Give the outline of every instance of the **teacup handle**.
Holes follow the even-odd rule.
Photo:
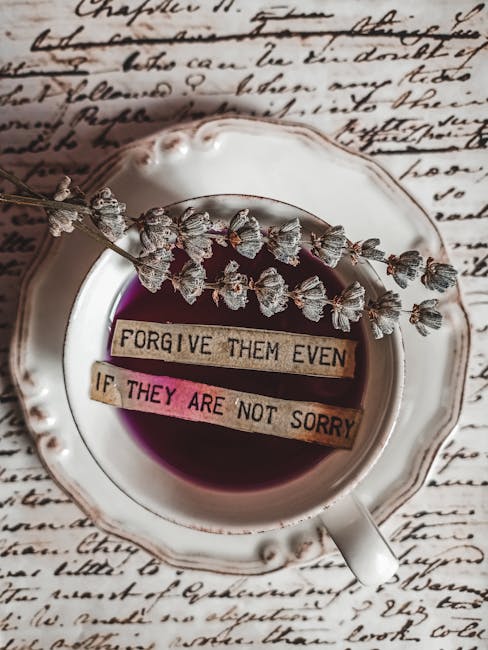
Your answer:
[[[394,575],[399,565],[397,559],[388,543],[373,520],[368,510],[357,497],[352,493],[342,498],[335,504],[328,508],[321,514],[321,518],[334,542],[342,554],[348,566],[362,584],[368,586],[376,586],[386,581]]]

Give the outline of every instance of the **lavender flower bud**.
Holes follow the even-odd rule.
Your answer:
[[[437,291],[442,293],[451,287],[455,285],[457,278],[457,272],[453,265],[435,262],[433,258],[429,257],[426,262],[426,267],[424,273],[421,278],[422,283],[429,289]]]
[[[398,294],[392,291],[388,291],[383,294],[375,301],[369,301],[368,306],[368,313],[373,333],[374,339],[381,339],[384,335],[388,335],[392,333],[400,315],[401,306],[401,302]]]
[[[49,229],[52,236],[59,237],[63,232],[70,233],[74,230],[73,222],[80,220],[78,212],[70,209],[60,209],[58,210],[49,210],[48,215]]]
[[[156,207],[148,210],[141,216],[142,226],[140,234],[140,240],[144,251],[148,253],[164,248],[171,249],[175,244],[178,232],[172,218],[166,212],[164,208]]]
[[[229,240],[232,246],[242,255],[253,260],[257,253],[261,250],[263,243],[263,239],[259,224],[255,217],[249,215],[249,209],[242,209],[233,218],[230,223],[229,230]]]
[[[74,228],[73,222],[81,220],[78,211],[68,208],[59,207],[59,209],[47,210],[50,234],[55,237],[61,236],[62,232],[71,233]],[[70,188],[71,179],[65,175],[59,182],[53,197],[54,201],[58,201],[61,203],[72,195]]]
[[[416,326],[417,331],[423,336],[426,336],[430,333],[428,329],[436,330],[440,328],[442,324],[442,314],[436,309],[438,301],[434,299],[424,301],[419,304],[414,304],[409,321]]]
[[[107,239],[113,242],[117,241],[124,233],[126,229],[125,216],[126,204],[118,201],[109,188],[105,187],[96,193],[92,198],[90,204],[93,214],[93,221],[97,227]]]
[[[163,283],[169,276],[169,270],[170,264],[173,259],[173,254],[169,251],[165,249],[161,249],[150,253],[144,253],[139,256],[136,268],[140,283],[151,292],[154,293],[160,289]]]
[[[387,270],[387,275],[392,275],[397,284],[402,288],[406,288],[408,281],[413,280],[417,277],[422,260],[422,258],[418,251],[412,250],[403,253],[399,256],[391,255],[387,258],[388,265]]]
[[[323,317],[323,310],[328,301],[325,287],[321,280],[316,275],[305,280],[292,291],[292,297],[296,305],[301,309],[304,316],[310,320],[317,322]]]
[[[268,233],[268,242],[267,246],[269,250],[279,261],[296,266],[299,262],[298,258],[301,242],[301,227],[298,217],[280,226],[274,226],[269,228]]]
[[[203,266],[192,261],[187,261],[178,275],[173,276],[172,281],[173,287],[179,291],[188,304],[192,305],[202,293],[205,287],[206,272]]]
[[[223,247],[227,247],[229,242],[227,238],[228,226],[226,221],[220,218],[211,222],[211,229],[213,232],[213,242]]]
[[[334,328],[346,332],[350,332],[350,322],[356,322],[361,318],[364,307],[364,300],[365,288],[356,281],[342,291],[340,295],[335,297],[332,301],[332,323]]]
[[[288,304],[288,287],[285,283],[283,277],[279,274],[275,268],[268,268],[263,271],[257,281],[252,283],[252,287],[255,291],[260,307],[261,312],[268,317],[285,310]]]
[[[72,193],[70,187],[72,181],[70,177],[64,176],[59,182],[53,197],[54,201],[64,201],[68,198],[72,197]]]
[[[237,272],[239,266],[237,262],[231,261],[226,266],[222,275],[216,281],[217,285],[213,292],[213,299],[218,306],[219,297],[222,297],[227,307],[233,310],[244,308],[247,303],[248,280],[246,276]]]
[[[377,238],[370,238],[363,241],[355,242],[350,249],[350,253],[353,264],[357,264],[360,257],[377,261],[383,261],[385,256],[385,252],[377,248],[380,244],[380,240]]]
[[[184,248],[191,259],[198,263],[212,256],[212,241],[208,234],[212,226],[208,212],[196,212],[191,206],[177,219],[178,237],[178,245],[182,248]]]
[[[346,245],[346,238],[343,226],[339,225],[333,227],[329,227],[323,235],[317,236],[311,232],[312,248],[312,253],[321,259],[327,265],[332,268],[336,266]]]

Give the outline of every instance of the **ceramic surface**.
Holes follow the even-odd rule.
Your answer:
[[[127,202],[129,213],[199,195],[226,193],[240,193],[267,196],[300,206],[333,224],[342,223],[352,240],[380,234],[385,250],[397,253],[412,247],[443,260],[446,252],[437,229],[417,203],[377,164],[339,147],[315,131],[302,126],[235,118],[223,118],[169,129],[122,149],[94,170],[89,182],[92,190],[107,182],[118,197]],[[291,563],[314,559],[335,549],[320,519],[308,519],[295,526],[247,535],[217,535],[199,530],[184,529],[131,499],[99,467],[77,431],[68,404],[63,378],[62,353],[69,313],[80,284],[101,250],[90,241],[73,234],[55,242],[47,237],[23,284],[12,352],[12,369],[27,420],[42,459],[58,481],[104,529],[136,541],[164,560],[180,566],[246,574],[270,571]],[[446,320],[443,329],[425,341],[406,323],[403,332],[406,360],[405,397],[395,431],[381,458],[355,490],[381,523],[422,486],[438,449],[457,424],[462,398],[469,346],[469,328],[458,290],[454,289],[440,301]],[[413,286],[401,294],[405,306],[419,298],[419,286]]]
[[[385,446],[395,423],[400,405],[404,373],[403,348],[399,329],[391,336],[376,342],[367,324],[363,326],[367,343],[367,377],[364,398],[364,413],[353,450],[337,450],[309,471],[294,480],[269,488],[245,492],[227,492],[201,487],[185,480],[168,471],[142,450],[126,431],[117,409],[89,399],[87,388],[92,362],[104,359],[108,336],[107,327],[122,292],[134,275],[132,264],[111,251],[105,251],[95,263],[81,287],[69,318],[64,351],[64,376],[70,409],[80,435],[102,471],[136,503],[170,521],[192,528],[238,534],[267,530],[295,523],[320,512],[354,487],[369,471]],[[263,226],[282,223],[295,216],[299,218],[305,235],[313,229],[314,223],[308,213],[293,206],[272,200],[240,195],[220,195],[192,199],[169,207],[167,212],[175,217],[191,206],[198,211],[206,210],[212,215],[231,216],[244,206],[250,209],[251,214],[258,215]],[[356,279],[365,287],[368,296],[375,299],[385,290],[377,275],[367,262],[354,267],[344,259],[335,270],[346,286]],[[137,231],[132,230],[119,244],[137,254],[140,247]],[[62,444],[69,450],[71,441],[67,439]]]

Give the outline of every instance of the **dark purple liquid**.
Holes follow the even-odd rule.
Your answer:
[[[108,358],[112,363],[134,370],[156,375],[166,375],[208,384],[281,398],[356,407],[360,406],[365,384],[366,365],[364,336],[360,324],[353,324],[349,335],[333,330],[328,312],[318,324],[304,318],[298,308],[290,302],[287,310],[270,318],[263,316],[252,292],[245,310],[231,311],[223,303],[217,308],[212,300],[210,291],[205,291],[193,306],[189,306],[167,281],[156,295],[145,290],[135,277],[121,297],[113,320],[120,318],[158,322],[213,324],[278,330],[359,340],[356,355],[356,379],[321,378],[288,374],[208,367],[126,358]],[[324,446],[260,434],[242,432],[201,422],[191,422],[159,415],[121,409],[120,413],[129,431],[143,448],[168,469],[189,480],[208,487],[225,490],[247,490],[263,488],[293,479],[312,468],[333,450]],[[249,260],[232,251],[215,245],[213,257],[205,262],[208,278],[213,279],[219,275],[230,257],[238,261],[241,272],[256,278],[264,268],[275,266],[291,288],[315,273],[323,280],[329,296],[334,296],[343,289],[335,273],[307,252],[302,252],[300,265],[296,268],[279,263],[265,249],[253,260]],[[172,270],[178,270],[188,258],[182,251],[176,251]]]

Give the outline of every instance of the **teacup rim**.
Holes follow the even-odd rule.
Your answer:
[[[393,406],[390,402],[386,423],[378,436],[373,450],[368,451],[366,458],[360,463],[361,469],[339,489],[334,490],[316,505],[304,511],[298,516],[293,516],[277,519],[265,525],[248,525],[238,528],[234,526],[228,528],[211,526],[204,526],[191,522],[187,522],[167,516],[153,510],[136,498],[133,494],[117,483],[101,464],[85,438],[76,418],[71,401],[66,374],[66,353],[67,341],[74,314],[84,288],[91,276],[95,273],[106,257],[110,257],[114,253],[109,249],[100,251],[78,286],[69,314],[65,330],[62,351],[62,372],[68,405],[73,421],[82,441],[95,462],[106,477],[132,500],[140,506],[165,520],[183,527],[206,532],[221,534],[243,534],[258,533],[296,525],[314,518],[327,508],[334,505],[347,495],[351,493],[371,470],[380,457],[389,440],[397,422],[403,398],[405,379],[405,354],[403,338],[399,325],[389,337],[394,343],[394,356],[399,360],[395,365],[395,385]],[[308,210],[282,200],[256,194],[238,193],[220,193],[216,194],[204,194],[165,204],[163,209],[170,210],[180,205],[207,199],[237,198],[261,200],[289,207],[322,222],[326,226],[331,226],[329,222]],[[375,283],[386,290],[380,276],[367,259],[362,266],[373,278]],[[228,494],[245,496],[255,494],[265,494],[269,488],[264,487],[246,491],[242,493],[229,491]],[[198,491],[214,494],[222,491],[198,484]]]

